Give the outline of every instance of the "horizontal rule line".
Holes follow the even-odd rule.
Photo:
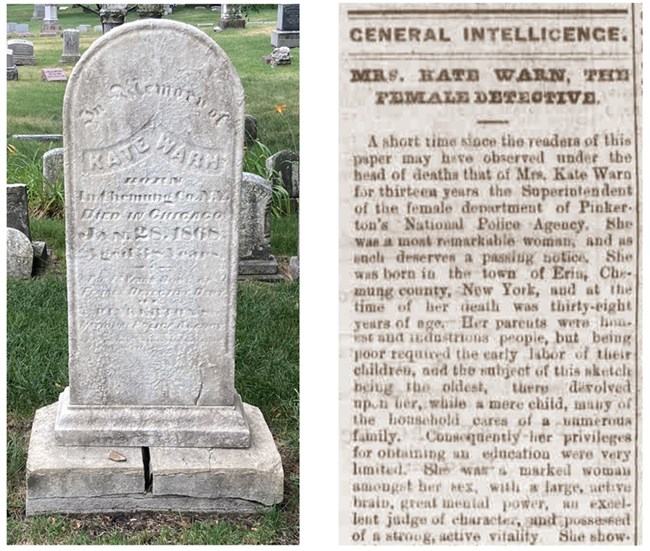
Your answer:
[[[420,15],[527,15],[600,15],[628,15],[627,9],[575,9],[571,10],[551,9],[542,10],[516,9],[507,10],[503,9],[487,9],[483,10],[473,9],[453,9],[449,10],[441,9],[387,9],[383,10],[351,10],[347,12],[350,17],[363,16],[380,16],[403,15],[409,16]]]
[[[509,124],[509,120],[477,120],[478,125],[479,124]]]
[[[385,53],[381,54],[371,53],[351,53],[347,54],[351,59],[374,60],[412,59],[416,60],[421,59],[457,60],[472,59],[508,59],[514,61],[528,59],[561,59],[569,61],[574,60],[609,59],[627,59],[631,57],[630,54],[606,54],[592,55],[587,53],[583,54],[538,54],[534,53],[526,54],[465,54],[461,53],[451,54],[419,53],[408,52],[398,53]]]

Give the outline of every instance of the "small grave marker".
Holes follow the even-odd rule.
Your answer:
[[[42,79],[49,82],[56,81],[67,81],[67,78],[63,69],[59,68],[43,68],[41,71],[41,75]]]

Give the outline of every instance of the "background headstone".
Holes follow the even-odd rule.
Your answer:
[[[124,24],[127,13],[127,4],[102,4],[99,14],[103,29],[103,33],[106,34],[111,30]]]
[[[63,40],[63,50],[60,62],[65,64],[69,63],[74,64],[80,59],[80,31],[73,29],[67,29],[62,32]]]
[[[16,39],[8,41],[7,47],[13,51],[14,63],[19,66],[30,65],[35,65],[36,63],[33,43],[27,40],[19,39]]]
[[[6,250],[7,258],[7,277],[22,279],[28,279],[32,276],[33,258],[33,248],[31,242],[28,237],[20,231],[13,228],[7,228]]]
[[[266,161],[266,168],[268,173],[277,175],[276,183],[280,183],[285,188],[292,199],[299,199],[300,176],[299,171],[299,153],[291,150],[283,150],[269,157]]]
[[[29,239],[31,239],[29,222],[28,199],[27,189],[25,184],[9,184],[7,187],[7,227],[15,229],[23,233]]]
[[[18,23],[12,22],[8,22],[7,25],[7,33],[11,33],[16,32],[17,24]]]
[[[165,11],[163,4],[139,4],[137,10],[138,14],[141,19],[150,18],[155,18],[160,19],[164,15]]]
[[[102,25],[97,25],[93,27],[94,32],[100,32],[100,34],[103,30]]]
[[[57,5],[53,4],[46,4],[44,7],[44,16],[40,34],[42,36],[54,36],[60,34],[61,28],[58,18],[57,9]]]
[[[291,48],[299,46],[300,27],[299,23],[300,17],[300,6],[297,4],[279,4],[277,14],[277,29],[272,31],[271,42],[273,46],[278,47],[286,46]]]
[[[17,24],[16,27],[15,31],[20,34],[25,33],[29,33],[29,25],[27,24]]]
[[[45,6],[42,4],[35,4],[34,7],[33,15],[32,16],[32,20],[42,20],[44,19],[45,11]]]
[[[269,181],[255,174],[244,172],[242,181],[240,211],[239,252],[239,279],[280,280],[284,278],[279,274],[277,261],[271,254],[270,232],[271,222],[272,185]]]
[[[77,26],[77,30],[84,33],[89,32],[91,26],[88,24],[81,24]]]
[[[221,17],[219,26],[223,29],[230,28],[245,28],[246,21],[241,11],[241,4],[222,4],[221,11]]]
[[[64,148],[55,148],[46,152],[43,156],[42,163],[43,177],[48,184],[53,185],[63,181],[64,172],[63,168],[64,152]]]
[[[9,49],[6,50],[7,54],[7,80],[18,80],[18,70],[15,64],[13,56],[13,50]]]

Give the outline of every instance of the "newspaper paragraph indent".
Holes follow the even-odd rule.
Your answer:
[[[641,4],[343,4],[340,15],[340,542],[354,544],[640,544],[640,421]]]

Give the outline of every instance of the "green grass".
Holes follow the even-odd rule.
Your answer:
[[[273,254],[277,256],[298,256],[298,214],[294,212],[289,216],[277,218],[273,218],[271,222],[271,246]]]
[[[245,401],[259,407],[267,420],[282,457],[285,476],[285,501],[269,511],[246,515],[143,513],[123,515],[47,515],[25,518],[25,470],[29,434],[35,410],[56,401],[68,382],[67,295],[65,271],[65,220],[39,217],[48,201],[42,179],[41,154],[62,143],[41,144],[11,140],[11,134],[36,133],[62,133],[61,113],[65,84],[40,81],[41,67],[59,67],[62,39],[37,37],[41,22],[30,22],[33,5],[12,5],[8,7],[8,21],[30,23],[38,66],[20,68],[20,81],[7,83],[7,133],[15,151],[7,154],[7,182],[28,184],[32,214],[31,222],[32,239],[45,241],[54,250],[54,257],[45,273],[28,281],[7,281],[7,474],[8,494],[7,539],[10,544],[292,544],[298,543],[299,479],[299,346],[299,283],[293,282],[274,284],[247,282],[239,283],[238,298],[236,356],[236,387]],[[199,28],[217,41],[231,58],[244,84],[248,113],[258,118],[259,138],[272,152],[287,148],[298,149],[298,90],[299,50],[293,50],[294,64],[274,69],[261,63],[261,56],[271,53],[270,34],[275,25],[275,7],[267,7],[251,13],[246,29],[213,33],[210,26]],[[272,251],[282,262],[298,251],[298,215],[293,215],[272,220]],[[98,17],[77,8],[58,13],[62,28],[73,28],[80,24],[99,25]],[[194,24],[217,21],[216,13],[180,6],[171,18]],[[93,32],[81,35],[82,53],[100,35]],[[281,114],[274,106],[287,105]]]

